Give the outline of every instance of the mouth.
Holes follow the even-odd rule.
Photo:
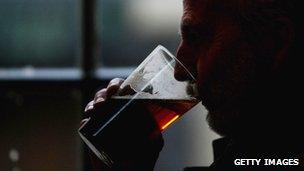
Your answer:
[[[210,94],[211,93],[204,92],[200,90],[199,91],[199,95],[203,106],[209,111],[212,111],[217,108],[216,107],[214,100]]]

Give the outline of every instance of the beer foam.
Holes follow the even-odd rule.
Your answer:
[[[125,95],[121,96],[117,95],[111,97],[111,98],[116,99],[151,99],[168,100],[196,100],[196,98],[189,96],[186,97],[182,96],[174,95],[164,94],[166,95],[158,94],[157,92],[153,94],[148,93],[144,92],[138,92],[134,95]]]

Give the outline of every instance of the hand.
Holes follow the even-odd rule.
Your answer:
[[[103,170],[101,169],[110,170],[153,170],[156,161],[158,157],[158,155],[161,150],[163,146],[163,140],[161,132],[157,129],[144,136],[140,136],[141,140],[138,142],[142,142],[141,147],[132,149],[132,154],[124,155],[120,161],[114,163],[113,168],[109,169],[105,164],[91,152],[90,154],[94,168],[97,170]],[[118,91],[120,86],[124,80],[120,78],[115,78],[109,82],[108,86],[98,91],[95,95],[94,100],[88,103],[85,109],[85,117],[89,117],[92,115],[107,115],[113,106],[111,103],[110,97]],[[129,145],[123,144],[125,142],[121,142],[126,148],[130,148]],[[144,115],[148,112],[144,111],[139,113]],[[83,124],[88,119],[83,119],[82,122]],[[150,122],[154,124],[154,119],[148,122]],[[123,136],[128,136],[126,135],[120,135]]]

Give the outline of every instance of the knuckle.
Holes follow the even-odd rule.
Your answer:
[[[95,94],[94,100],[95,100],[101,97],[103,98],[107,97],[106,96],[107,89],[105,88],[104,88],[100,90]]]
[[[106,96],[109,97],[116,93],[122,83],[123,83],[124,79],[120,78],[115,78],[111,80],[107,87],[107,89]]]
[[[108,87],[115,86],[120,86],[124,80],[125,79],[119,78],[115,78],[113,79],[109,82]]]
[[[105,98],[101,97],[97,97],[99,98],[94,99],[94,104],[93,102],[94,105],[98,105],[102,104],[105,100]]]

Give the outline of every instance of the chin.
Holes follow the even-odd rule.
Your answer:
[[[233,120],[232,121],[230,117],[226,118],[225,116],[220,116],[226,114],[219,114],[211,113],[209,112],[206,119],[210,128],[215,132],[220,135],[223,136],[232,136],[234,133],[235,128],[235,124]]]
[[[230,104],[228,105],[224,105],[229,107],[222,107],[214,105],[210,106],[206,106],[208,113],[206,119],[210,128],[215,132],[220,135],[223,136],[232,136],[237,133],[239,129],[242,122],[241,120],[240,113],[237,107],[233,107],[233,106],[234,105]]]

